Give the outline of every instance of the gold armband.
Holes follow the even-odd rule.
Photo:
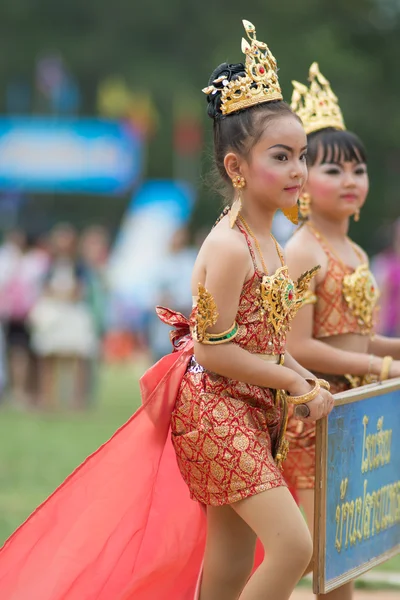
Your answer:
[[[391,356],[385,356],[383,359],[381,371],[380,376],[380,381],[384,381],[388,379],[389,378],[390,368],[393,361],[393,357]]]
[[[320,385],[320,387],[328,391],[330,391],[330,383],[327,381],[323,379],[318,379],[318,381]]]
[[[239,328],[236,322],[226,331],[219,333],[207,333],[207,329],[213,327],[216,323],[219,315],[215,301],[211,295],[202,284],[198,284],[198,293],[196,309],[194,318],[195,322],[192,328],[192,336],[195,341],[206,344],[220,344],[232,341],[237,335]]]
[[[316,398],[320,391],[321,386],[320,385],[319,380],[309,378],[305,378],[307,382],[314,385],[313,389],[306,393],[300,396],[293,396],[287,395],[287,403],[295,405],[306,404],[310,402]]]
[[[304,306],[310,304],[316,304],[317,302],[317,297],[315,293],[311,290],[308,290],[304,293],[301,306]]]

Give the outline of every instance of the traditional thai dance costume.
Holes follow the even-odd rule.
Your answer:
[[[189,488],[193,498],[206,505],[219,505],[228,504],[275,487],[286,485],[280,467],[286,455],[285,431],[287,414],[286,394],[233,380],[206,371],[197,363],[193,355],[183,379],[172,416],[172,439],[181,473]],[[283,364],[287,331],[291,321],[301,304],[307,287],[313,273],[307,273],[295,284],[290,280],[287,268],[280,253],[282,267],[272,276],[267,276],[258,269],[249,235],[239,222],[238,227],[245,237],[254,266],[254,274],[243,286],[235,323],[228,340],[267,361]],[[192,317],[197,338],[209,343],[217,343],[202,332],[214,310],[212,300],[206,290],[201,289]]]
[[[378,286],[359,248],[351,242],[360,263],[356,270],[344,264],[335,254],[321,234],[309,221],[304,224],[315,237],[326,254],[328,260],[325,278],[316,285],[315,292],[308,291],[303,305],[314,304],[313,323],[313,338],[321,340],[331,336],[347,334],[372,335],[374,328],[374,317],[379,296]],[[330,88],[329,82],[319,73],[318,67],[315,62],[310,69],[310,89],[295,81],[292,107],[302,119],[307,134],[331,127],[344,130],[343,119],[336,98]],[[290,408],[287,435],[290,445],[289,457],[285,464],[285,478],[294,489],[313,489],[315,482],[315,423],[302,422],[294,418],[293,412]],[[350,374],[336,375],[315,373],[316,377],[321,377],[330,383],[330,390],[333,394],[378,381],[376,376],[368,374],[357,376]]]
[[[294,284],[284,263],[272,276],[258,270],[251,239],[252,235],[245,222],[239,218],[236,225],[245,238],[254,268],[253,276],[243,285],[235,321],[228,331],[217,334],[208,331],[217,321],[218,309],[210,293],[201,285],[189,320],[179,313],[159,307],[157,311],[160,318],[172,328],[173,353],[161,359],[141,378],[142,406],[114,436],[80,465],[7,541],[0,552],[0,597],[9,600],[193,600],[204,551],[206,528],[204,505],[225,505],[272,488],[286,485],[280,468],[288,450],[285,438],[288,397],[284,392],[242,383],[205,370],[193,355],[193,337],[198,343],[212,344],[233,343],[264,360],[283,364],[286,336],[291,321],[302,304],[315,269],[306,273]],[[245,27],[253,46],[246,49],[246,68],[251,85],[254,63],[258,70],[259,99],[247,105],[269,100],[271,69],[277,83],[274,59],[265,45],[256,44],[254,27],[245,21]]]
[[[320,243],[328,258],[328,264],[325,279],[318,283],[314,293],[308,294],[304,304],[310,303],[314,305],[313,338],[322,340],[326,337],[351,333],[370,336],[373,331],[373,318],[379,295],[376,283],[370,270],[355,245],[354,250],[359,253],[360,265],[355,270],[344,264],[336,257],[320,235],[311,225],[305,225],[311,230]],[[285,464],[285,478],[294,489],[313,489],[315,482],[315,423],[302,422],[296,419],[290,409],[287,434],[290,445],[290,456]],[[314,374],[330,382],[330,390],[333,394],[378,381],[376,376],[368,374],[363,376],[322,374]]]

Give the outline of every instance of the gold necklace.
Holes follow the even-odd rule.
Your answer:
[[[265,274],[268,275],[268,270],[266,266],[262,252],[258,240],[248,224],[245,220],[242,215],[239,214],[238,218],[243,224],[246,230],[253,240],[260,257],[263,269]],[[277,241],[271,232],[270,235],[275,244],[276,250],[281,262],[282,266],[284,265],[284,261]]]
[[[336,258],[345,270],[346,269],[352,268],[345,264],[343,260],[338,255],[332,246],[327,240],[325,236],[318,230],[316,228],[311,222],[307,222],[307,226],[309,227],[320,242],[323,242],[330,251]],[[352,247],[357,257],[361,261],[362,265],[365,261],[363,256],[352,240],[347,236],[345,236],[348,241]]]

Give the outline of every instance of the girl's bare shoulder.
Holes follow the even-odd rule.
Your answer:
[[[286,245],[285,250],[285,254],[288,261],[299,262],[303,264],[309,264],[311,267],[318,263],[324,262],[325,254],[318,241],[305,224],[295,232]]]
[[[352,242],[352,243],[355,248],[360,256],[364,261],[364,262],[368,264],[369,263],[369,259],[368,255],[362,247],[353,241]]]
[[[220,261],[223,263],[230,263],[237,266],[249,264],[250,255],[246,240],[244,236],[236,227],[230,228],[228,217],[224,217],[210,232],[204,241],[199,253],[199,258],[206,263],[213,261]]]

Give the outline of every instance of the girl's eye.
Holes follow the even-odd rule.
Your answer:
[[[340,174],[340,170],[336,168],[331,168],[326,171],[326,174],[332,175],[336,175]]]
[[[287,155],[285,154],[279,154],[275,156],[275,159],[279,161],[287,161],[288,159]]]
[[[357,168],[354,172],[357,175],[363,175],[367,173],[367,172],[366,168],[362,167]]]
[[[303,153],[305,154],[301,155],[300,160],[305,161],[306,161],[307,157],[307,153]]]

